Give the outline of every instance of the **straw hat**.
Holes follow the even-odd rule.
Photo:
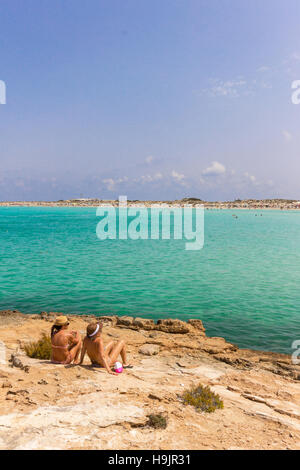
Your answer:
[[[57,316],[55,320],[55,321],[54,325],[57,326],[64,326],[69,324],[68,318],[65,316]]]

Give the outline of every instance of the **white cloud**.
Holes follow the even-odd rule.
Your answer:
[[[163,176],[160,172],[158,172],[153,175],[149,174],[140,176],[140,177],[134,179],[134,182],[150,183],[153,182],[160,180],[164,177]]]
[[[117,179],[109,178],[102,180],[102,183],[104,183],[109,191],[114,191],[116,185],[121,183],[126,182],[128,181],[128,177],[126,176],[118,178]]]
[[[282,133],[283,136],[286,141],[289,142],[292,140],[292,135],[289,131],[285,130],[283,130]]]
[[[174,170],[172,170],[171,175],[173,178],[174,179],[178,182],[182,182],[184,180],[185,176],[184,174],[181,174],[177,172]]]
[[[290,57],[292,60],[299,61],[300,59],[300,53],[295,51],[295,52],[292,53]]]
[[[115,187],[115,181],[111,178],[106,179],[102,180],[102,181],[106,186],[109,191],[113,191]]]
[[[256,177],[255,176],[250,174],[247,172],[246,173],[245,171],[244,176],[248,179],[253,183],[257,182],[256,181]]]
[[[218,97],[238,97],[242,93],[248,92],[246,87],[247,83],[243,78],[239,78],[237,79],[229,80],[225,81],[218,79],[212,81],[212,86],[208,89],[203,91],[208,92],[211,96]]]
[[[209,96],[214,97],[237,98],[243,96],[252,96],[259,90],[264,90],[272,88],[272,84],[270,80],[266,80],[266,77],[269,77],[272,71],[271,67],[263,66],[256,70],[257,79],[256,77],[245,79],[245,77],[241,76],[228,80],[216,79],[210,79],[210,88],[203,89],[201,93]]]
[[[272,84],[268,82],[261,82],[261,87],[264,89],[272,89]]]
[[[211,165],[204,170],[202,171],[202,175],[207,176],[215,176],[223,174],[226,172],[226,167],[222,164],[216,161],[213,161]]]
[[[257,69],[259,73],[260,72],[265,72],[270,70],[270,67],[266,66],[262,66]]]
[[[154,159],[155,158],[151,155],[150,155],[146,157],[145,162],[148,164],[152,163]]]

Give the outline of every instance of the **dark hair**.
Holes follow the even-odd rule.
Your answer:
[[[59,331],[61,330],[62,326],[53,325],[51,329],[51,338]]]

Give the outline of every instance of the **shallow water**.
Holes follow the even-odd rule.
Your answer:
[[[216,211],[205,211],[205,247],[199,251],[184,250],[185,240],[98,240],[96,236],[97,217],[95,208],[46,208],[0,207],[0,309],[16,308],[25,313],[38,313],[42,311],[60,311],[66,313],[92,313],[143,316],[156,319],[170,317],[183,319],[202,318],[209,336],[222,336],[239,346],[290,353],[292,341],[300,338],[300,212],[267,210],[263,211]],[[232,213],[238,214],[238,219],[232,218]]]

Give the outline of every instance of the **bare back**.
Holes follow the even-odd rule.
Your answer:
[[[116,372],[111,369],[111,367],[115,362],[120,354],[123,362],[123,367],[125,368],[132,367],[127,363],[126,354],[126,347],[125,342],[121,340],[117,342],[111,341],[104,347],[103,339],[99,330],[99,324],[92,323],[87,326],[87,335],[84,340],[82,349],[81,354],[80,364],[82,364],[86,353],[88,354],[89,358],[94,365],[99,365],[105,368],[109,374],[118,375]]]
[[[102,338],[99,336],[94,339],[91,339],[87,337],[84,339],[84,343],[83,345],[90,359],[93,364],[97,364],[102,366],[105,367],[103,360],[104,347]],[[102,350],[102,355],[101,353]]]
[[[52,347],[52,360],[56,362],[62,362],[67,361],[69,357],[69,353],[71,346],[74,341],[74,336],[73,332],[62,330],[54,334],[51,339]]]

